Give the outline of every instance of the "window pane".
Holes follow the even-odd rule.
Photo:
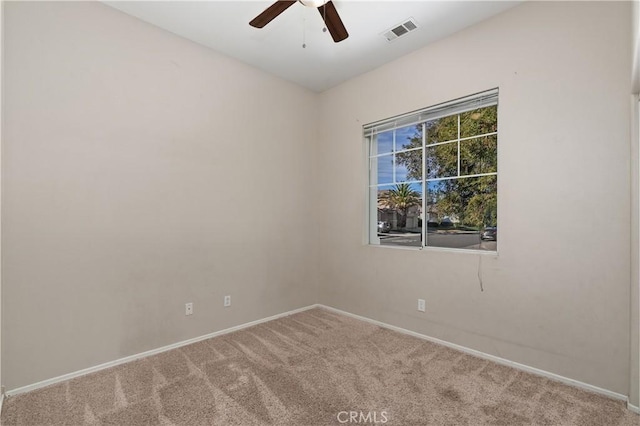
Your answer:
[[[381,245],[408,246],[421,247],[421,231],[422,221],[421,217],[422,197],[422,184],[399,184],[397,185],[385,185],[377,188],[377,224],[371,224],[377,227],[377,233]]]
[[[426,148],[426,159],[427,179],[435,179],[447,177],[457,176],[457,160],[458,162],[457,142],[445,144]]]
[[[418,113],[410,113],[372,124],[364,127],[365,139],[371,142],[370,155],[370,202],[368,220],[371,224],[369,231],[369,243],[396,246],[424,246],[495,251],[497,246],[497,104],[497,89],[427,108]],[[375,129],[389,129],[370,138],[366,133]],[[427,209],[422,211],[423,197]]]
[[[399,151],[414,148],[422,148],[422,124],[396,129],[396,152]]]
[[[388,131],[376,135],[374,138],[374,144],[373,142],[370,155],[375,155],[389,153],[393,152],[393,131]]]
[[[477,109],[460,114],[461,138],[470,137],[495,132],[497,131],[497,105]]]
[[[372,165],[371,163],[372,180],[375,179],[376,184],[388,184],[393,183],[393,155],[385,155],[383,156],[371,158]]]
[[[427,189],[427,232],[426,245],[432,247],[438,247],[472,249],[495,251],[497,244],[497,176],[485,176],[474,178],[462,178],[429,182]]]
[[[396,157],[395,177],[395,181],[396,183],[400,183],[405,182],[413,179],[408,179],[408,176],[409,172],[406,166],[398,163],[398,158]]]
[[[497,172],[497,135],[490,136],[462,141],[460,146],[461,166],[461,175],[468,175]]]
[[[426,140],[426,144],[428,145],[440,142],[444,142],[457,139],[458,137],[458,115],[453,115],[451,116],[445,117],[438,119],[425,122],[427,131]]]
[[[422,149],[407,151],[396,154],[396,182],[411,181],[420,181],[422,178]]]

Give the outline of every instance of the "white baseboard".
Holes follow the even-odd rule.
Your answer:
[[[239,325],[205,335],[182,341],[155,349],[122,358],[95,366],[73,372],[42,381],[29,385],[17,388],[6,392],[6,396],[12,396],[27,392],[85,375],[116,366],[139,359],[154,355],[191,344],[204,340],[243,329],[273,320],[308,310],[320,306],[318,305],[310,305],[308,306]]]
[[[0,396],[0,410],[4,396],[13,396],[95,372],[174,349],[204,340],[236,331],[318,307],[389,329],[461,351],[480,358],[488,360],[523,371],[541,376],[579,388],[600,394],[618,400],[626,401],[628,409],[640,414],[640,408],[630,404],[627,396],[592,385],[512,361],[462,346],[369,318],[321,304],[315,304],[289,311],[222,330],[155,349],[140,353],[102,364],[11,390]]]
[[[618,400],[626,401],[629,408],[634,411],[639,409],[628,404],[628,396],[572,379],[539,369],[502,358],[449,342],[385,323],[328,306],[320,304],[318,306],[322,308],[392,330],[419,338],[457,350],[484,359],[488,360],[523,371],[545,377],[555,381],[559,382],[596,393]]]

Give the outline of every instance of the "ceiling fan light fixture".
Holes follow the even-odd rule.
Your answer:
[[[323,6],[328,0],[298,0],[299,2],[305,6],[309,7],[316,8]]]

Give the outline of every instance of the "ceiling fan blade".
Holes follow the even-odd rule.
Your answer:
[[[294,0],[292,1],[277,1],[252,20],[249,24],[254,27],[258,28],[262,28],[287,9],[292,5],[298,1]]]
[[[332,1],[329,1],[322,6],[318,7],[318,10],[323,18],[326,26],[333,39],[336,43],[348,38],[349,35],[334,5]]]

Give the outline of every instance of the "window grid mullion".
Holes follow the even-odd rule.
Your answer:
[[[488,133],[456,139],[433,143],[434,144],[427,144],[428,147],[436,146],[441,145],[453,143],[457,142],[458,140],[463,141],[485,137],[497,135],[497,132],[490,132]]]
[[[393,151],[392,158],[392,177],[394,185],[397,182],[396,177],[396,130],[393,130],[392,147]]]
[[[427,247],[427,232],[428,218],[427,201],[426,170],[426,123],[423,122],[422,125],[422,227],[421,231],[422,235],[422,242],[421,247]]]
[[[395,152],[398,153],[403,153],[408,152],[421,150],[422,148],[423,147],[418,147],[416,148],[405,149]],[[387,156],[395,154],[392,152],[385,152],[387,153],[373,155],[369,158],[375,158]]]
[[[451,140],[441,142],[437,142],[432,144],[426,144],[426,147],[431,147],[448,144],[454,143],[458,141],[463,142],[467,140],[476,139],[484,137],[493,136],[497,135],[497,131],[483,134]],[[369,158],[374,158],[386,156],[393,154],[393,152],[386,152],[379,154],[371,154]],[[406,149],[398,151],[398,153],[407,152],[418,150],[422,149],[422,146],[417,148]],[[424,128],[425,123],[422,123]]]
[[[460,114],[458,114],[458,177],[460,177]]]
[[[371,184],[370,183],[369,188],[376,188],[387,187],[397,185],[394,183],[383,183],[379,184],[375,183],[377,184]],[[417,180],[409,180],[407,181],[401,182],[399,183],[415,184],[419,184],[423,181]],[[439,180],[444,180],[448,178],[442,178],[440,179],[436,179]],[[462,178],[466,177],[468,176],[462,176],[464,177]]]
[[[445,177],[437,178],[427,179],[428,182],[432,182],[444,180],[462,179],[467,178],[471,178],[489,176],[496,176],[498,172],[490,172],[488,173],[484,173],[468,175],[456,176]]]

